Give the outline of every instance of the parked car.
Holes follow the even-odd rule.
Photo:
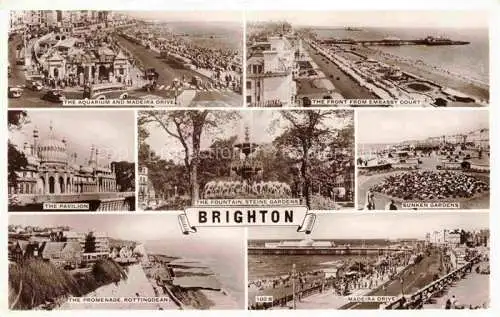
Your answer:
[[[54,102],[62,102],[65,100],[65,96],[63,95],[62,90],[58,89],[54,89],[47,92],[47,93],[42,96],[42,99],[47,101]]]
[[[156,89],[157,85],[155,82],[153,83],[148,83],[143,86],[143,90],[148,92],[153,91]]]
[[[36,91],[41,91],[43,88],[42,82],[38,80],[28,80],[26,83],[26,88]]]
[[[19,98],[21,97],[23,93],[23,89],[22,88],[14,87],[9,87],[8,90],[8,97],[11,98]]]

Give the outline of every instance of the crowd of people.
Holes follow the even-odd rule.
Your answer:
[[[377,192],[405,200],[413,200],[424,201],[439,200],[453,198],[470,198],[474,196],[488,191],[489,187],[488,183],[472,176],[457,172],[449,172],[451,171],[439,172],[427,170],[425,171],[411,171],[389,176],[385,178],[382,182],[369,188],[371,192]]]
[[[315,271],[301,272],[297,272],[295,275],[291,272],[285,275],[271,278],[267,278],[251,281],[249,282],[248,286],[249,288],[254,287],[261,291],[267,289],[272,289],[292,287],[294,277],[295,279],[297,289],[304,289],[320,285],[322,284],[326,274],[322,271],[317,270]]]
[[[362,262],[352,259],[349,261],[344,261],[340,267],[337,267],[339,274],[327,276],[325,272],[320,270],[305,272],[299,272],[295,274],[295,282],[298,302],[302,299],[302,295],[304,291],[317,287],[319,292],[330,291],[337,296],[346,296],[351,294],[357,290],[372,290],[382,286],[383,284],[392,279],[406,266],[411,262],[408,253],[398,252],[376,259],[372,258]],[[250,281],[248,284],[249,289],[254,288],[259,294],[266,295],[270,294],[270,289],[282,289],[291,288],[294,276],[291,272],[286,275]],[[279,301],[279,297],[273,299]]]
[[[239,90],[241,83],[240,75],[242,71],[241,67],[240,54],[237,50],[227,48],[215,47],[209,47],[198,45],[188,39],[171,34],[168,39],[161,37],[148,37],[149,45],[158,49],[168,51],[169,53],[178,55],[189,60],[192,65],[197,69],[202,69],[207,70],[210,74],[211,79],[235,90]],[[139,32],[133,36],[140,38],[143,33]]]

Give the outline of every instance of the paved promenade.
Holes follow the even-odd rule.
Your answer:
[[[435,299],[435,303],[427,304],[424,305],[424,309],[440,309],[444,308],[447,299],[455,296],[458,306],[463,305],[467,308],[471,307],[481,306],[485,303],[489,303],[490,275],[486,274],[479,274],[475,272],[477,265],[473,267],[472,273],[470,273],[463,279],[458,281],[451,287],[448,290],[444,296]],[[484,266],[484,261],[479,264]]]

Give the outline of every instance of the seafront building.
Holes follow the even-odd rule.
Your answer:
[[[452,230],[445,229],[441,231],[436,231],[430,232],[426,234],[425,239],[426,244],[444,247],[444,246],[454,248],[464,244],[480,245],[485,246],[489,246],[489,239],[490,235],[488,229],[484,229],[470,232],[456,229]]]
[[[56,138],[51,124],[49,136],[40,140],[39,131],[34,129],[32,143],[25,142],[22,151],[27,161],[27,165],[17,172],[17,185],[9,184],[8,194],[56,195],[58,194],[83,193],[118,192],[117,187],[115,171],[111,163],[111,156],[103,157],[98,148],[92,145],[88,161],[84,163],[78,160],[77,154],[70,151],[70,147],[66,138]]]
[[[107,233],[91,232],[84,233],[72,231],[67,228],[36,228],[16,226],[18,227],[9,226],[9,260],[16,262],[20,262],[29,259],[38,259],[49,262],[58,267],[68,269],[75,269],[79,267],[93,263],[97,261],[109,258],[111,254],[110,241]]]
[[[289,40],[283,36],[270,36],[264,41],[254,41],[251,45],[249,51],[249,56],[247,63],[246,102],[248,106],[266,107],[267,106],[285,106],[294,105],[297,92],[297,88],[294,79],[294,74],[298,73],[298,68],[294,58],[294,50]]]
[[[10,18],[10,27],[11,31],[25,28],[38,27],[77,27],[94,25],[109,26],[120,20],[123,16],[110,11],[86,10],[73,10],[69,11],[55,10],[28,10],[24,11],[11,11]]]
[[[33,11],[13,11],[10,16],[11,32],[22,32],[24,45],[23,49],[24,53],[23,63],[27,68],[27,73],[29,77],[35,76],[43,78],[45,85],[56,86],[79,86],[100,83],[116,83],[131,84],[131,69],[130,60],[112,39],[109,32],[117,27],[130,25],[134,23],[133,19],[108,11],[98,11],[80,10],[70,11],[37,10]],[[23,52],[18,51],[15,55],[20,56]]]

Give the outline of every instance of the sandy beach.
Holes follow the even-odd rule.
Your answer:
[[[401,70],[435,82],[444,87],[448,87],[470,95],[478,98],[482,100],[489,101],[489,85],[467,78],[461,76],[440,68],[429,65],[422,62],[413,61],[395,56],[388,53],[382,52],[375,49],[360,46],[356,46],[356,51],[367,57],[390,65],[399,67]]]

